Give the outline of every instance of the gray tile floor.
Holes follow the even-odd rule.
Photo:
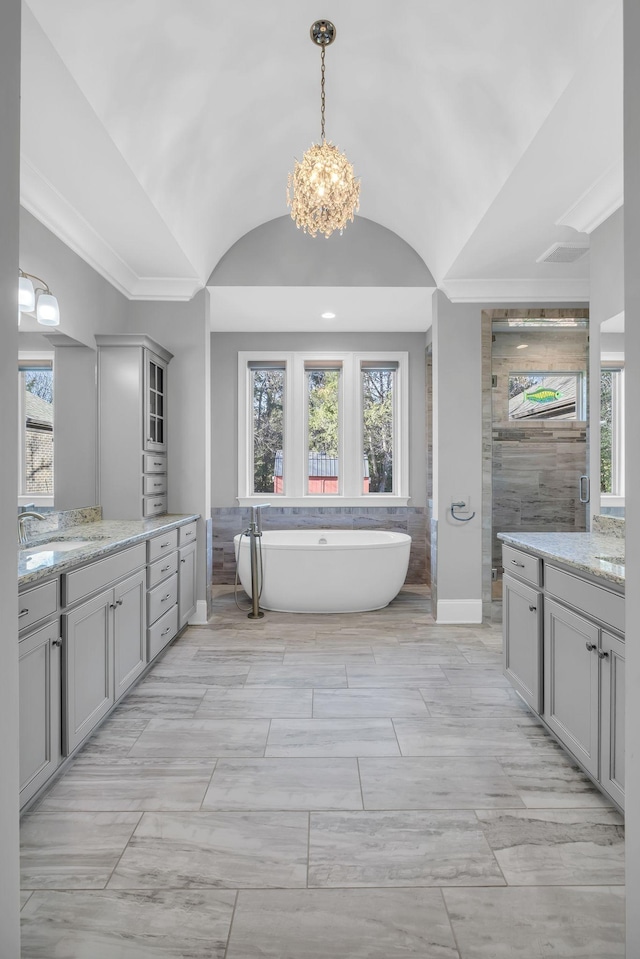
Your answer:
[[[219,589],[213,624],[187,630],[79,754],[74,763],[23,819],[23,959],[419,959],[611,959],[624,956],[623,820],[535,721],[502,677],[500,626],[443,627],[433,624],[424,590],[410,586],[385,610],[365,615],[299,616],[273,613],[254,623],[236,609],[228,588]]]

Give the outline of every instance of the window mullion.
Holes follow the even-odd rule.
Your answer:
[[[344,401],[341,428],[342,457],[344,464],[344,495],[351,497],[361,496],[362,492],[362,486],[359,480],[361,472],[362,454],[362,407],[360,391],[359,360],[356,355],[345,356],[344,371]]]
[[[305,381],[304,358],[298,354],[293,354],[287,364],[287,406],[286,421],[287,425],[285,462],[288,480],[284,493],[288,496],[302,497],[306,492],[305,473],[306,429],[307,400],[303,398],[305,394]]]

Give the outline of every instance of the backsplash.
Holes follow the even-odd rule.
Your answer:
[[[605,515],[595,515],[592,521],[592,531],[608,535],[617,538],[625,538],[625,519],[613,516]]]
[[[311,508],[289,507],[272,507],[263,513],[263,530],[300,529],[373,529],[408,533],[412,538],[409,566],[406,583],[414,585],[427,583],[427,510],[423,507],[317,507]],[[213,541],[212,583],[216,585],[233,584],[235,577],[235,558],[233,537],[248,526],[250,515],[249,508],[212,508]]]
[[[94,506],[62,511],[43,513],[44,519],[40,519],[28,517],[23,521],[26,535],[28,540],[34,537],[40,537],[40,534],[61,531],[81,524],[95,522],[102,520],[102,510],[101,506]],[[34,512],[40,512],[36,508]]]

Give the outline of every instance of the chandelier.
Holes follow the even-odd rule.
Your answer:
[[[310,27],[311,42],[321,47],[321,143],[312,145],[303,155],[302,161],[295,161],[294,171],[288,175],[287,205],[291,207],[291,217],[303,231],[315,237],[319,231],[328,238],[335,229],[342,233],[348,221],[352,221],[359,206],[360,180],[354,178],[352,165],[344,154],[325,137],[325,49],[335,40],[336,30],[334,24],[327,20],[318,20]]]

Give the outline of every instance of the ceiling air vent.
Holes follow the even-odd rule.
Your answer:
[[[572,263],[582,258],[589,250],[589,246],[582,243],[560,242],[556,242],[537,259],[536,262],[555,263]]]

